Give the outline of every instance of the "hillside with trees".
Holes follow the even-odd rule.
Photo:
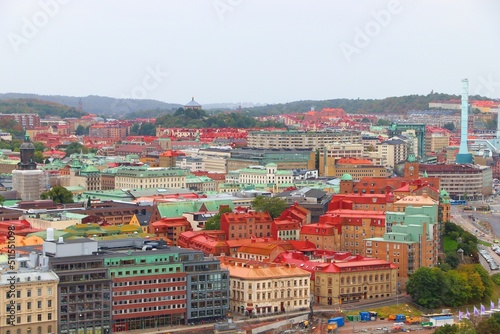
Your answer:
[[[75,108],[57,103],[29,98],[24,99],[16,99],[0,100],[0,114],[31,113],[39,114],[42,119],[48,116],[58,116],[62,118],[77,117],[81,117],[87,114],[76,110]]]
[[[158,117],[155,123],[156,127],[177,127],[200,128],[215,128],[232,127],[241,128],[264,127],[283,127],[282,123],[267,121],[269,122],[262,122],[244,114],[240,113],[229,113],[219,114],[215,116],[209,116],[206,111],[202,110],[185,109],[180,108],[170,115],[165,115]]]
[[[118,118],[131,112],[137,112],[144,113],[144,111],[165,110],[171,111],[181,106],[180,104],[172,103],[168,103],[160,101],[148,99],[142,99],[122,98],[120,99],[108,97],[91,95],[83,97],[52,95],[23,94],[19,93],[7,93],[5,94],[0,94],[0,101],[5,100],[17,99],[34,100],[52,102],[56,104],[68,106],[67,108],[72,108],[77,109],[81,99],[82,105],[82,109],[86,114],[90,113]],[[148,117],[146,116],[136,116],[139,117]]]
[[[411,95],[396,97],[390,97],[382,99],[335,99],[318,101],[312,100],[297,101],[284,104],[275,104],[245,109],[251,116],[264,115],[268,115],[305,112],[310,110],[313,106],[317,111],[326,108],[342,108],[348,113],[361,114],[404,113],[414,110],[427,110],[430,102],[434,101],[456,99],[460,99],[460,95],[454,95],[431,92],[429,95]],[[471,99],[492,100],[488,98],[477,95],[469,97]]]

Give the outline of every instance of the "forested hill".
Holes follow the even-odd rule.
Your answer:
[[[77,109],[81,99],[82,105],[82,110],[86,113],[90,113],[112,117],[119,118],[128,113],[146,110],[152,110],[159,109],[173,111],[182,105],[178,104],[170,103],[155,100],[139,99],[122,99],[100,96],[94,96],[78,97],[70,96],[48,95],[27,94],[15,93],[7,93],[5,94],[0,94],[0,100],[13,99],[32,99],[48,101],[69,106]]]
[[[26,99],[16,99],[0,100],[0,114],[27,113],[35,113],[44,118],[48,116],[58,116],[63,118],[72,117],[80,117],[86,115],[86,113],[77,111],[75,108],[57,103],[28,98]]]
[[[245,109],[252,116],[263,115],[297,113],[309,111],[313,107],[318,111],[324,108],[343,108],[347,113],[364,114],[362,113],[377,114],[404,113],[413,110],[424,110],[428,109],[429,102],[443,100],[460,99],[460,96],[447,94],[433,93],[426,95],[412,95],[397,97],[390,97],[382,99],[335,99],[318,101],[316,100],[308,100],[292,102],[284,104],[275,104]],[[491,100],[480,96],[470,96],[470,99],[474,99]]]

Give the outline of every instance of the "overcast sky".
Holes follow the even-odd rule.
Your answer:
[[[427,94],[431,91],[460,94],[462,78],[469,78],[471,92],[500,99],[500,0],[383,0],[324,0],[162,0],[156,1],[106,0],[0,0],[0,93],[11,92],[79,96],[96,95],[116,97],[148,98],[184,104],[194,96],[199,103],[234,102],[277,103],[314,99],[351,98],[380,98],[413,94]]]

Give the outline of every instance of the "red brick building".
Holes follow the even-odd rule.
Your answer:
[[[172,241],[172,245],[177,246],[180,235],[182,232],[191,231],[192,229],[191,225],[188,221],[187,218],[182,216],[183,217],[167,218],[163,218],[150,224],[149,233],[152,233],[159,237],[168,239]]]
[[[247,239],[253,237],[271,237],[272,233],[271,227],[273,220],[268,212],[237,212],[225,213],[221,216],[220,227],[227,235],[227,240],[242,239]]]

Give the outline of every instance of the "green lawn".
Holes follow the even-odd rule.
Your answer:
[[[485,241],[483,241],[478,239],[478,244],[481,244],[485,246],[490,247],[492,246],[492,244]]]
[[[364,311],[372,311],[377,312],[379,317],[386,318],[392,314],[404,314],[408,316],[421,316],[422,312],[416,308],[410,305],[406,304],[400,304],[398,305],[393,305],[381,307],[375,308],[377,307],[369,307]],[[359,315],[359,311],[347,311],[345,315]]]
[[[448,236],[445,236],[443,241],[444,243],[444,253],[453,252],[453,253],[456,252],[458,243],[457,242],[457,241],[452,239]]]

